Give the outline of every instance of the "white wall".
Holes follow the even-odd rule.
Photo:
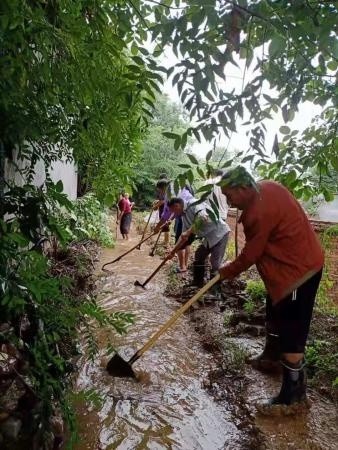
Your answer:
[[[318,215],[320,220],[327,221],[338,222],[338,196],[337,194],[332,202],[325,202],[320,205],[318,209]]]
[[[52,164],[50,172],[51,178],[55,183],[61,180],[63,184],[63,192],[67,195],[70,200],[75,200],[77,197],[77,172],[75,162],[66,162],[66,158],[62,160],[57,161]],[[22,186],[25,182],[25,180],[12,162],[6,159],[5,166],[5,179],[8,181],[14,181],[15,185]],[[46,178],[45,174],[44,165],[42,161],[38,161],[35,167],[35,173],[33,183],[36,186],[42,186]],[[27,165],[27,161],[16,160],[16,154],[14,154],[14,161],[21,170]]]

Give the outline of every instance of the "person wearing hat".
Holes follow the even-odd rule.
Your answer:
[[[267,290],[266,309],[267,335],[264,351],[256,360],[256,367],[263,368],[265,362],[281,360],[283,371],[283,380],[279,394],[263,406],[263,411],[270,411],[273,405],[289,405],[306,400],[306,377],[304,355],[315,299],[321,278],[324,261],[324,255],[318,239],[301,205],[285,187],[274,181],[260,181],[256,183],[244,167],[240,166],[225,173],[220,182],[221,189],[231,207],[235,207],[242,211],[239,221],[243,225],[246,242],[239,256],[233,261],[220,268],[219,272],[222,280],[231,280],[255,264]]]

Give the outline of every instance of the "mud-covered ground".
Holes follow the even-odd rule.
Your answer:
[[[205,386],[217,400],[235,406],[234,410],[238,421],[237,426],[245,428],[251,440],[247,448],[300,449],[336,449],[338,436],[337,390],[332,385],[334,373],[327,373],[338,369],[332,366],[335,355],[328,349],[337,349],[337,319],[319,311],[315,313],[309,341],[310,350],[314,344],[314,353],[319,341],[327,350],[321,348],[322,353],[317,351],[317,357],[309,355],[309,407],[296,408],[297,415],[287,416],[281,409],[272,417],[261,416],[255,406],[276,394],[280,386],[280,376],[264,375],[252,369],[247,360],[262,350],[264,344],[265,326],[265,308],[263,303],[255,305],[254,310],[249,313],[244,311],[243,307],[248,298],[245,288],[246,280],[242,279],[237,281],[222,283],[222,301],[199,301],[189,314],[191,324],[199,334],[203,347],[214,355],[218,362],[216,370],[210,372]],[[191,275],[176,275],[173,264],[167,270],[168,283],[165,289],[165,295],[174,297],[180,304],[192,294],[185,286],[191,281]],[[320,367],[320,358],[324,358],[327,371]],[[257,279],[257,274],[253,269],[249,274],[250,278]]]

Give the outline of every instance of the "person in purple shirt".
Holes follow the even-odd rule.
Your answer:
[[[157,201],[153,205],[153,210],[159,210],[159,215],[160,221],[154,229],[158,232],[160,228],[170,217],[170,213],[169,209],[167,205],[168,201],[168,190],[170,186],[170,182],[166,179],[160,179],[156,185],[156,193]],[[170,229],[170,225],[165,225],[162,229],[164,236],[164,245],[167,249],[169,247]]]
[[[179,262],[179,266],[177,269],[177,273],[186,273],[190,254],[190,245],[188,245],[183,249],[178,251],[177,254]],[[161,216],[160,217],[160,221],[156,226],[154,231],[159,231],[161,226],[167,221],[169,220],[172,215],[169,208],[168,203],[168,198],[166,198]],[[182,199],[185,203],[192,199],[193,195],[192,188],[188,185],[186,185],[178,192],[177,197]],[[175,243],[177,243],[182,232],[182,217],[175,217],[175,228],[174,226],[175,234]]]

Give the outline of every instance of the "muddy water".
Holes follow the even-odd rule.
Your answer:
[[[102,349],[98,359],[94,364],[84,358],[77,382],[76,390],[95,388],[105,399],[101,407],[89,409],[87,404],[78,407],[79,430],[81,439],[75,450],[117,449],[121,450],[144,449],[158,450],[163,449],[209,450],[226,449],[241,449],[243,431],[239,431],[231,420],[231,412],[227,406],[216,404],[202,386],[203,380],[214,364],[212,357],[201,348],[198,335],[194,332],[188,317],[181,318],[172,329],[160,339],[156,346],[149,350],[134,366],[135,371],[143,373],[142,382],[126,379],[111,378],[104,369],[107,359],[104,349],[108,342],[113,341],[121,356],[129,358],[178,307],[176,302],[163,296],[164,284],[163,274],[159,274],[149,285],[147,290],[134,286],[135,279],[144,280],[158,264],[160,259],[148,257],[149,247],[145,246],[140,251],[136,250],[116,264],[109,266],[115,273],[103,276],[99,279],[99,303],[109,311],[132,311],[136,317],[136,322],[126,336],[117,336],[108,330],[102,330],[98,336]],[[116,257],[134,244],[133,240],[128,243],[120,243],[115,250],[104,250],[100,265]]]

